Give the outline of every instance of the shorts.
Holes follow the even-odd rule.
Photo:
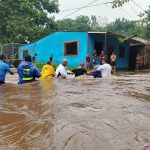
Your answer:
[[[111,63],[112,66],[116,66],[116,62],[114,61],[112,62]]]

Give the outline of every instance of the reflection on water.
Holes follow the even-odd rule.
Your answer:
[[[87,79],[85,76],[78,79],[62,80],[44,80],[42,81],[24,85],[20,85],[9,83],[0,87],[0,149],[5,150],[5,149],[18,150],[26,149],[33,150],[102,150],[125,150],[129,149],[133,150],[150,149],[150,74],[139,74],[135,75],[130,75],[114,77],[107,79]]]

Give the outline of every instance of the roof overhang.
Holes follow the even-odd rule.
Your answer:
[[[150,41],[144,39],[136,36],[134,37],[128,39],[128,40],[130,44],[130,46],[150,46]]]
[[[95,34],[105,36],[108,38],[126,38],[123,36],[115,33],[109,32],[88,32],[89,36],[91,34]]]

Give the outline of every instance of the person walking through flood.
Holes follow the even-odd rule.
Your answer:
[[[114,52],[112,52],[112,56],[111,54],[110,59],[112,68],[112,72],[115,73],[116,71],[116,60],[117,58]]]
[[[37,78],[41,77],[41,73],[40,73],[39,69],[32,65],[32,59],[30,55],[28,55],[24,57],[25,61],[21,62],[17,70],[17,72],[19,76],[19,80],[18,84],[22,84],[29,83],[35,81],[35,78]]]
[[[67,59],[63,59],[62,63],[57,67],[56,72],[56,76],[57,78],[62,77],[63,78],[67,78],[67,71],[66,67],[68,64],[68,63]]]
[[[41,74],[41,79],[40,77],[41,81],[43,79],[52,79],[52,77],[55,77],[55,71],[52,65],[52,62],[48,61],[46,65],[43,66]]]
[[[10,70],[10,68],[8,64],[6,64],[7,58],[7,56],[3,54],[1,54],[0,57],[0,84],[4,84],[5,83],[5,79],[7,72],[11,74],[11,75],[15,74]]]
[[[86,74],[87,71],[86,70],[84,67],[84,63],[80,63],[79,67],[75,69],[72,70],[72,71],[75,75],[75,77],[80,76]]]

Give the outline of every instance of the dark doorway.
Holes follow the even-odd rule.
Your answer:
[[[94,48],[97,52],[98,55],[100,55],[100,54],[103,49],[103,43],[99,41],[95,41],[94,44]]]
[[[139,52],[139,48],[141,48],[141,46],[137,45],[139,46],[134,46],[130,47],[129,52],[129,70],[135,70],[136,66],[136,56]]]
[[[108,45],[110,46],[107,46],[107,53],[106,51],[107,59],[108,63],[110,63],[110,57],[114,51],[114,47],[112,45]]]

